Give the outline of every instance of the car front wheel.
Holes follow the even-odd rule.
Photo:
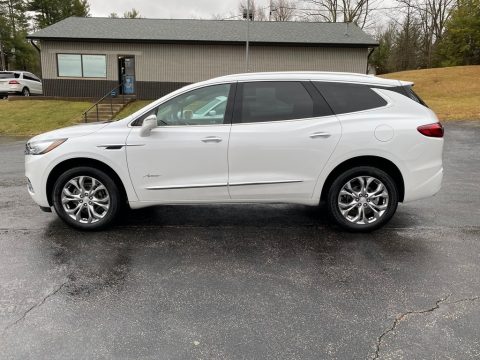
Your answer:
[[[120,203],[120,193],[117,186],[108,174],[100,170],[89,167],[78,167],[66,171],[56,180],[53,190],[53,204],[56,211],[60,218],[73,227],[83,230],[98,230],[104,228],[112,223],[119,211]]]
[[[377,168],[368,166],[363,166],[350,169],[339,175],[333,182],[329,190],[327,204],[329,214],[334,221],[343,228],[350,231],[364,232],[371,231],[379,228],[388,222],[395,213],[398,203],[398,191],[395,181],[385,172]]]

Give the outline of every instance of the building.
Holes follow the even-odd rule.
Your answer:
[[[136,94],[138,99],[154,99],[187,84],[222,75],[247,71],[246,50],[246,38],[249,33],[248,71],[342,71],[363,73],[367,72],[367,62],[371,49],[379,44],[354,24],[336,23],[283,22],[257,22],[214,20],[171,20],[149,19],[87,18],[71,17],[27,36],[40,49],[44,96],[101,97],[119,84],[123,84],[119,92]]]

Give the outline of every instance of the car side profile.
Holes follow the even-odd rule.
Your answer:
[[[134,209],[163,204],[243,203],[290,203],[317,206],[324,201],[331,220],[343,228],[352,231],[372,231],[386,224],[394,214],[398,204],[432,196],[440,190],[442,177],[443,128],[435,115],[412,90],[412,83],[357,74],[318,72],[285,72],[281,73],[252,73],[224,76],[184,87],[165,96],[124,119],[114,122],[79,125],[54,131],[34,137],[26,143],[25,158],[29,193],[41,208],[49,212],[53,206],[58,216],[71,226],[86,230],[100,229],[112,223],[124,205]]]
[[[23,71],[0,71],[0,97],[5,97],[9,95],[20,95],[24,96],[39,95],[43,94],[42,83],[38,77],[31,73]]]

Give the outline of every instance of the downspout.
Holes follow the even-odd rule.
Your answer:
[[[369,61],[372,54],[375,49],[374,46],[369,52],[367,58],[366,72],[367,76],[369,72]]]
[[[35,47],[39,54],[41,53],[41,50],[40,49],[35,43],[32,39],[30,39],[30,43]]]
[[[42,77],[43,73],[42,75],[42,67],[41,54],[41,50],[35,43],[33,39],[30,39],[29,42],[33,45],[31,46],[35,47],[39,54],[40,58],[40,76]]]

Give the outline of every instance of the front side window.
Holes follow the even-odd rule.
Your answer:
[[[277,121],[297,119],[309,118],[314,116],[314,104],[311,97],[301,82],[252,82],[243,84],[243,91],[240,92],[241,100],[240,122],[244,123]]]
[[[69,54],[57,54],[58,74],[59,77],[81,77],[106,78],[106,55],[91,55]]]
[[[367,85],[350,83],[320,82],[314,82],[314,84],[329,104],[336,114],[340,114],[366,110],[377,108],[387,105],[387,101],[385,100]]]
[[[176,97],[162,104],[145,114],[135,121],[134,125],[140,125],[146,117],[155,114],[157,118],[158,126],[198,125],[224,124],[230,88],[230,84],[224,84],[205,87],[191,91]]]

